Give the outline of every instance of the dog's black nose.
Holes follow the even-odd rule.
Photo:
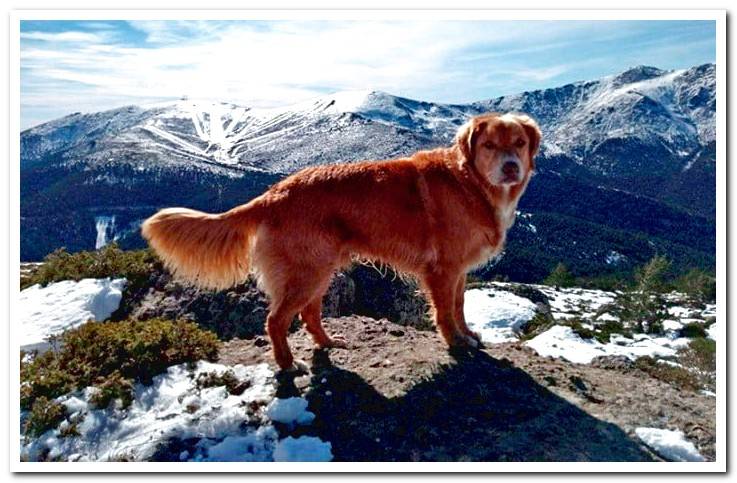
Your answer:
[[[508,177],[517,176],[519,173],[519,164],[514,161],[508,161],[503,164],[502,169],[503,174]]]

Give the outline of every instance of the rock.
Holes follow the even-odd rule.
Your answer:
[[[540,311],[548,313],[550,312],[550,302],[547,296],[541,291],[528,285],[514,283],[504,286],[495,286],[495,288],[506,290],[513,293],[518,296],[526,298],[539,306]]]
[[[627,371],[634,368],[634,362],[625,356],[608,355],[610,356],[599,356],[593,359],[590,366],[599,368],[623,371]]]
[[[265,320],[268,313],[268,299],[258,288],[254,280],[250,279],[228,291],[212,291],[200,289],[184,282],[176,280],[163,268],[159,267],[151,275],[148,282],[127,291],[120,308],[111,316],[115,321],[128,317],[144,320],[159,317],[191,320],[216,333],[221,339],[248,338],[265,334]],[[405,325],[427,328],[433,328],[427,316],[427,303],[413,282],[406,282],[391,273],[382,276],[375,269],[359,265],[345,272],[340,272],[335,275],[323,300],[323,317],[335,317],[355,314],[387,319]]]

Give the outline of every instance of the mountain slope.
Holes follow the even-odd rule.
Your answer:
[[[133,106],[92,114],[74,114],[21,132],[21,200],[22,260],[39,259],[54,248],[85,249],[114,238],[126,246],[140,246],[137,223],[160,207],[181,205],[219,212],[251,198],[285,175],[308,165],[396,157],[452,142],[456,130],[468,117],[487,111],[525,111],[537,119],[545,133],[538,163],[540,175],[533,179],[520,207],[524,212],[565,225],[568,238],[538,232],[534,237],[510,236],[509,262],[497,265],[506,272],[521,261],[512,254],[526,252],[517,242],[527,238],[537,251],[526,279],[537,279],[556,259],[581,268],[580,274],[614,270],[601,253],[628,251],[619,269],[626,269],[660,251],[672,256],[680,266],[713,266],[715,231],[715,66],[710,64],[672,72],[641,66],[614,76],[463,105],[449,105],[417,101],[375,91],[338,93],[284,108],[259,109],[231,104],[183,100],[140,107]],[[607,250],[615,231],[622,242]],[[525,232],[517,226],[512,233]]]

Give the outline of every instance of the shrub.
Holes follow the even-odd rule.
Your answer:
[[[107,408],[112,401],[119,399],[124,407],[129,407],[133,400],[133,384],[131,380],[123,377],[119,371],[115,371],[107,377],[98,377],[98,383],[94,386],[96,390],[90,398],[90,402],[96,407],[102,409]]]
[[[59,403],[41,396],[34,401],[29,414],[24,425],[24,433],[30,436],[36,437],[57,426],[66,417],[66,408]]]
[[[62,248],[50,253],[39,268],[28,276],[21,278],[21,289],[37,284],[45,285],[64,280],[80,280],[86,278],[125,277],[133,287],[147,279],[155,264],[160,263],[152,250],[148,249],[132,251],[121,251],[116,244],[112,243],[96,251],[83,251],[75,253],[68,253]]]
[[[625,337],[632,337],[632,331],[624,326],[623,322],[612,320],[608,320],[601,324],[596,326],[596,331],[594,337],[600,342],[605,344],[610,342],[611,335],[615,334],[619,334]]]
[[[575,283],[582,288],[610,291],[625,290],[631,283],[631,274],[627,272],[619,272],[613,273],[578,278]]]
[[[134,380],[149,384],[153,377],[172,365],[200,360],[216,360],[219,342],[213,333],[201,329],[193,322],[152,319],[145,321],[127,320],[119,322],[89,322],[62,335],[60,349],[46,352],[21,365],[21,406],[26,409],[31,408],[38,397],[52,399],[73,390],[96,385],[100,394],[96,404],[104,404],[114,397],[123,399],[124,404],[130,402],[130,386]]]
[[[682,358],[686,359],[689,364],[705,372],[714,372],[716,369],[716,343],[714,340],[702,337],[698,337],[691,341],[687,348],[681,349],[680,354]]]
[[[520,337],[521,340],[528,340],[538,335],[554,325],[554,320],[550,317],[540,312],[536,312],[532,319],[525,323],[521,328],[522,333]]]
[[[644,356],[638,358],[635,362],[635,367],[655,378],[679,388],[694,391],[700,389],[700,384],[696,376],[683,367],[674,366],[665,363],[661,363],[649,356]]]
[[[213,372],[203,373],[199,375],[196,382],[199,389],[213,387],[225,386],[229,393],[235,395],[241,395],[244,391],[250,387],[251,383],[248,381],[240,381],[232,370],[228,370],[221,373]]]
[[[562,263],[558,263],[548,276],[543,283],[547,285],[558,287],[570,287],[574,286],[576,281],[574,276],[569,271],[567,267]]]
[[[683,326],[678,332],[680,337],[693,338],[705,338],[707,335],[704,324],[697,322],[692,322]]]
[[[703,303],[714,302],[716,299],[716,278],[712,275],[700,269],[694,268],[674,281],[674,289],[687,294],[690,298]]]
[[[577,318],[572,318],[566,320],[562,322],[562,325],[566,325],[570,327],[573,331],[575,333],[584,339],[591,339],[595,337],[595,334],[593,330],[583,327],[581,319]]]

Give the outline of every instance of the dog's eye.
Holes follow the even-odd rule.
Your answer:
[[[488,149],[495,149],[495,147],[496,147],[494,143],[490,141],[488,141],[484,143],[484,147]]]
[[[523,139],[518,139],[515,144],[515,145],[517,148],[521,148],[525,146],[526,143],[525,142]]]

